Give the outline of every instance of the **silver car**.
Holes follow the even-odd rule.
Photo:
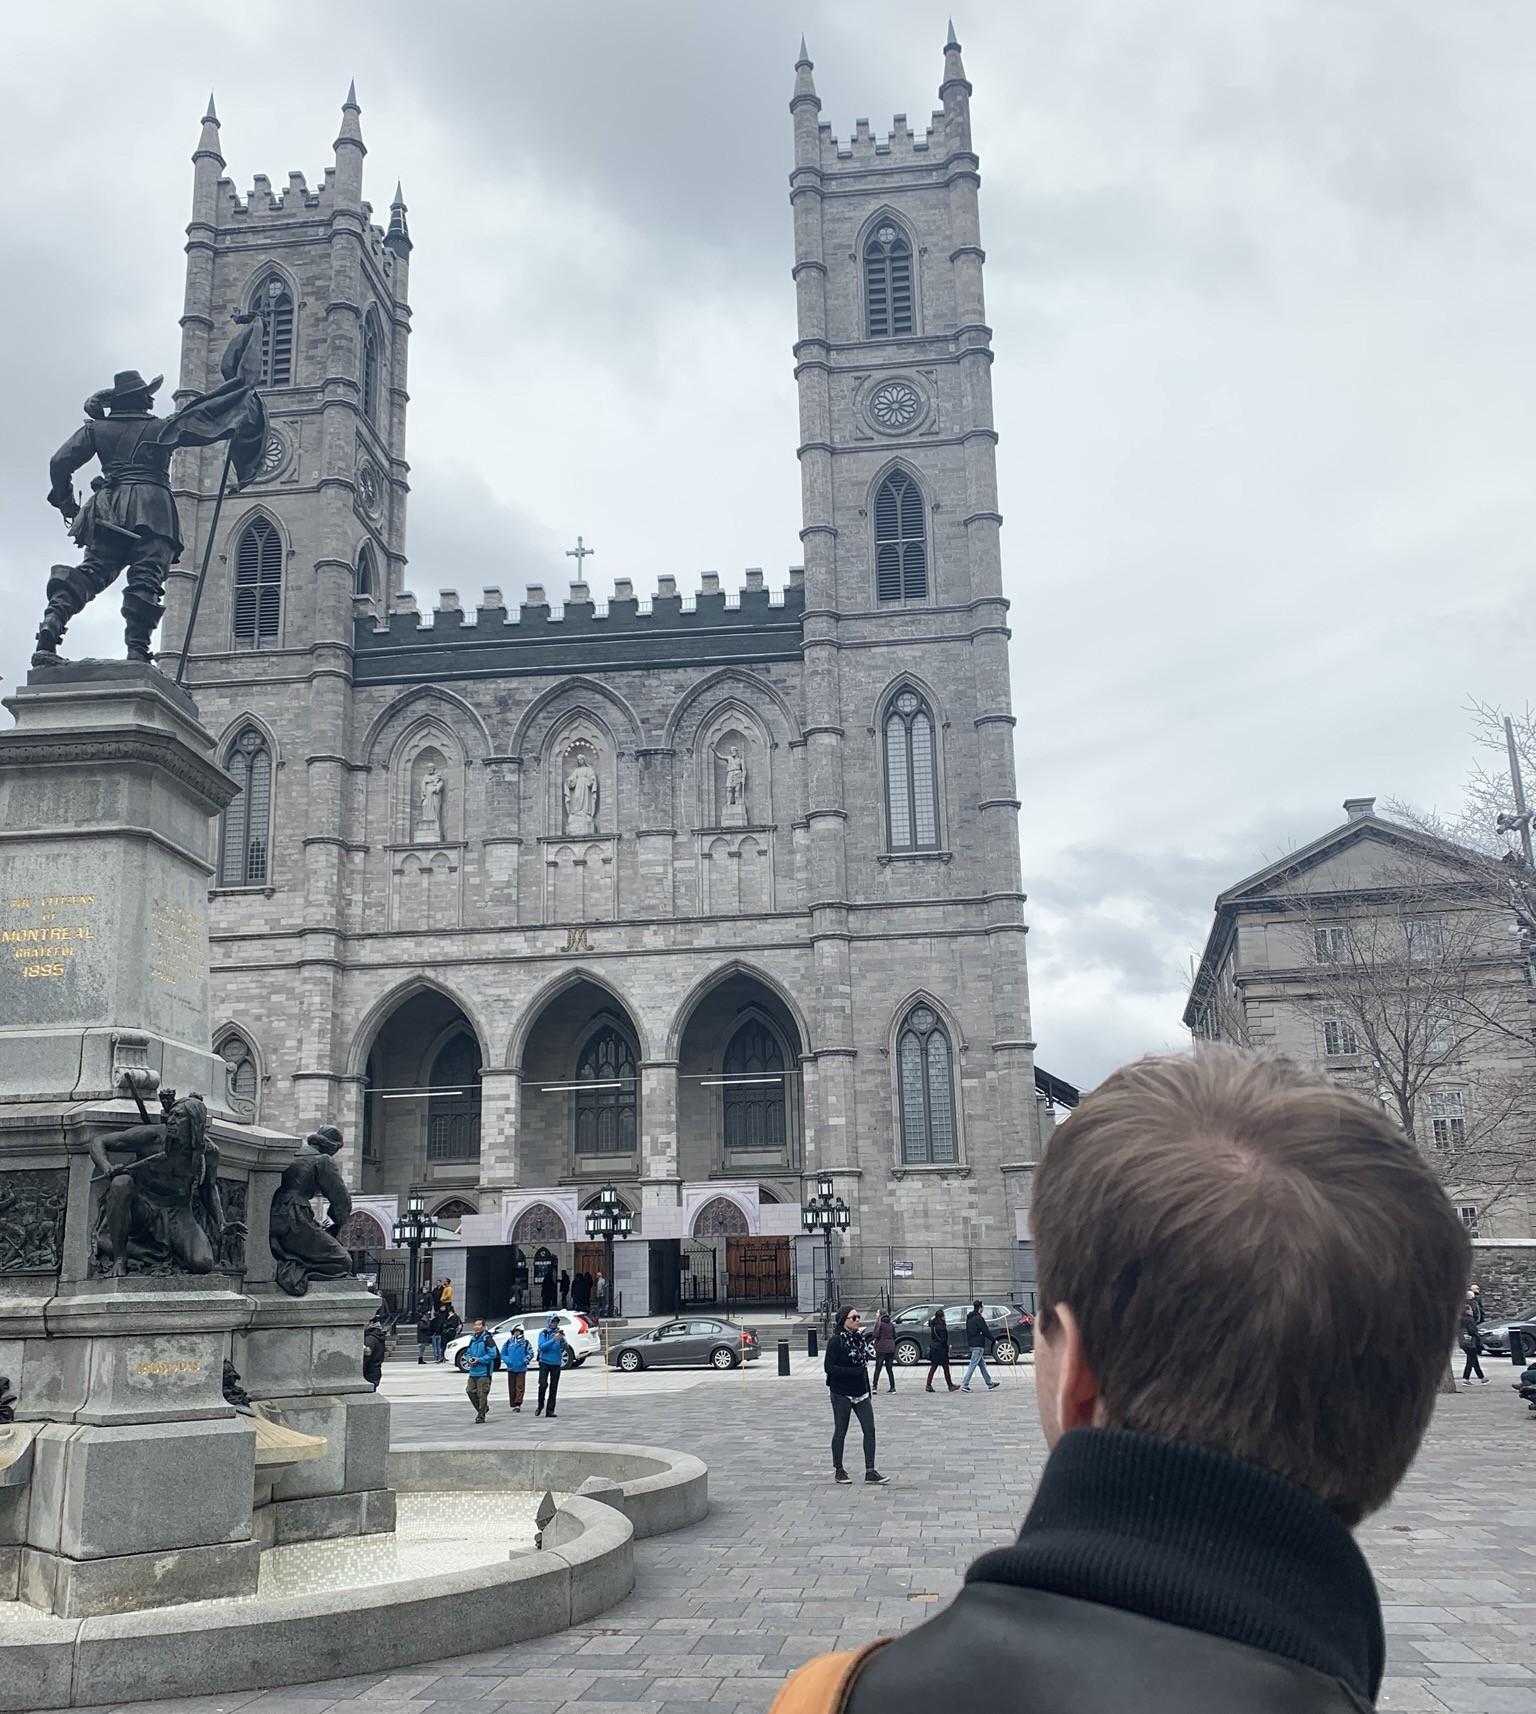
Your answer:
[[[692,1317],[668,1322],[657,1328],[639,1333],[609,1348],[608,1362],[626,1372],[662,1366],[707,1366],[724,1370],[759,1359],[760,1349],[755,1331],[717,1317]]]

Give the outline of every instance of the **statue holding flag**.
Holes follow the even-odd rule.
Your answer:
[[[122,607],[128,661],[149,662],[151,639],[162,615],[165,580],[183,545],[169,478],[171,454],[178,448],[230,441],[223,480],[242,485],[256,475],[266,440],[265,412],[256,384],[261,370],[263,318],[259,312],[232,317],[240,325],[221,361],[222,384],[161,420],[153,415],[153,401],[164,376],[145,381],[136,369],[117,373],[113,385],[92,395],[83,406],[88,419],[51,460],[48,503],[58,509],[85,555],[78,566],[53,566],[47,587],[47,603],[31,664],[36,669],[61,665],[58,647],[69,621],[123,572],[127,573]],[[71,477],[94,457],[102,467],[83,506],[77,503]]]

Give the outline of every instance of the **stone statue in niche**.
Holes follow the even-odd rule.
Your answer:
[[[161,1090],[162,1118],[150,1121],[136,1085],[131,1088],[145,1122],[117,1132],[91,1137],[87,1148],[97,1169],[97,1181],[106,1180],[96,1237],[97,1271],[119,1278],[130,1272],[203,1274],[213,1271],[217,1258],[209,1230],[223,1238],[245,1234],[244,1224],[225,1217],[218,1185],[219,1151],[208,1138],[208,1114],[202,1098],[196,1093],[178,1100],[173,1090]],[[109,1156],[126,1154],[131,1158],[114,1164]]]
[[[740,744],[732,742],[726,754],[716,756],[723,766],[723,775],[718,796],[718,816],[720,826],[746,826],[749,820],[747,799],[748,771]]]
[[[276,1280],[281,1289],[294,1297],[306,1295],[311,1280],[348,1278],[352,1272],[351,1257],[335,1235],[353,1213],[350,1195],[333,1158],[343,1145],[342,1133],[336,1126],[326,1126],[309,1135],[292,1163],[285,1169],[272,1204],[270,1220],[270,1248],[277,1265]],[[322,1227],[310,1206],[315,1198],[324,1198],[327,1204],[327,1222]]]
[[[413,843],[444,843],[443,805],[445,782],[434,760],[429,762],[419,789],[416,824]]]
[[[565,814],[565,832],[575,835],[590,835],[596,831],[599,796],[599,782],[590,751],[585,748],[578,748],[571,752],[573,764],[563,783],[563,795]]]

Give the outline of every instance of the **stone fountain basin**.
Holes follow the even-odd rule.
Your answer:
[[[568,1443],[525,1448],[454,1446],[391,1453],[389,1480],[400,1494],[477,1495],[493,1506],[498,1492],[523,1502],[529,1493],[566,1492],[537,1552],[512,1540],[512,1554],[489,1564],[353,1588],[320,1588],[297,1594],[166,1607],[110,1616],[65,1621],[44,1615],[0,1622],[0,1709],[10,1714],[149,1699],[228,1693],[401,1668],[444,1656],[505,1646],[585,1622],[623,1599],[634,1587],[633,1540],[698,1521],[708,1512],[707,1469],[697,1458],[656,1448],[596,1443]]]

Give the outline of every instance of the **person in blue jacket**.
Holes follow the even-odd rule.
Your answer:
[[[499,1361],[494,1335],[488,1332],[482,1319],[476,1319],[471,1338],[464,1354],[468,1378],[466,1391],[476,1410],[476,1423],[486,1423],[491,1377]]]
[[[544,1415],[552,1419],[556,1413],[556,1402],[566,1346],[566,1341],[558,1316],[552,1314],[545,1329],[539,1335],[537,1352],[539,1373],[536,1415]]]
[[[501,1349],[501,1360],[507,1374],[510,1409],[520,1413],[525,1391],[527,1370],[534,1357],[534,1349],[525,1336],[523,1327],[519,1324],[514,1326]]]

